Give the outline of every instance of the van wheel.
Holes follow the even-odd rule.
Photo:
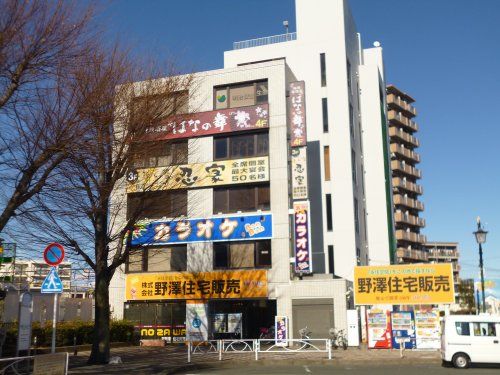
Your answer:
[[[470,364],[470,359],[468,355],[464,353],[458,353],[453,356],[452,361],[453,365],[457,368],[464,369],[468,368]]]

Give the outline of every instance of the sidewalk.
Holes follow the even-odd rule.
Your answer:
[[[212,353],[206,354],[196,353],[191,356],[191,364],[187,363],[187,348],[183,346],[168,346],[166,347],[132,347],[112,349],[112,356],[119,356],[123,363],[119,364],[86,366],[86,362],[90,352],[82,352],[77,356],[70,356],[70,374],[120,374],[124,375],[129,373],[140,374],[175,374],[192,371],[197,369],[224,368],[235,368],[247,365],[255,366],[272,364],[273,366],[286,365],[320,364],[325,365],[329,364],[333,366],[342,364],[363,365],[375,366],[392,364],[396,365],[405,364],[441,364],[440,353],[436,351],[405,351],[404,358],[400,358],[399,350],[372,350],[352,348],[345,350],[332,350],[332,360],[327,360],[327,353],[312,353],[308,352],[294,353],[259,353],[259,360],[255,361],[255,353],[223,353],[222,361],[218,361],[218,353]]]

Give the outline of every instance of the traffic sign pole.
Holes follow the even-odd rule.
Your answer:
[[[52,334],[52,340],[51,353],[55,353],[56,341],[56,332],[57,314],[58,294],[59,293],[54,293],[54,298],[53,315]]]

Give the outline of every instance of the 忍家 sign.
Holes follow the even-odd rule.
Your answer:
[[[442,263],[440,264],[415,264],[380,266],[359,266],[354,268],[354,301],[356,305],[365,305],[388,304],[396,305],[403,304],[407,305],[418,304],[447,304],[455,302],[453,272],[451,263]]]
[[[292,199],[308,199],[308,190],[307,167],[307,147],[296,147],[291,149],[291,153],[292,183]]]
[[[155,191],[229,185],[245,183],[253,183],[269,181],[269,157],[260,157],[217,161],[202,163],[197,163],[164,167],[144,168],[131,172],[127,176],[128,185],[127,188],[127,193],[132,193],[146,191]]]

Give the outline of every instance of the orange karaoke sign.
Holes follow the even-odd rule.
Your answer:
[[[419,264],[376,266],[359,266],[354,269],[354,301],[356,305],[365,305],[388,304],[396,305],[403,304],[446,304],[455,302],[452,263],[443,263],[439,264]]]

